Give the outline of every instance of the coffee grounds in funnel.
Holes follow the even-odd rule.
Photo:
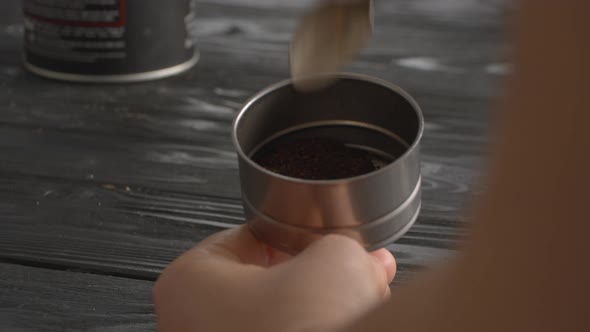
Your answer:
[[[354,177],[374,171],[391,162],[376,154],[363,149],[349,146],[339,141],[327,138],[305,138],[291,141],[276,142],[263,146],[252,158],[256,163],[273,172],[290,177],[312,180],[328,180]]]

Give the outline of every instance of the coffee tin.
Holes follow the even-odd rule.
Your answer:
[[[192,67],[198,61],[198,54],[195,49],[190,31],[194,22],[194,0],[23,0],[23,9],[25,32],[25,66],[31,71],[45,77],[69,81],[107,83],[141,81],[161,78],[180,73]]]

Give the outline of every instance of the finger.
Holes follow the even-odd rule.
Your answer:
[[[280,264],[289,260],[293,258],[293,256],[289,254],[274,248],[268,245],[267,246],[268,265],[269,267],[274,266]]]
[[[384,288],[388,286],[388,276],[384,265],[379,258],[368,254],[364,248],[356,241],[343,235],[335,235],[331,234],[326,236],[312,244],[292,260],[289,265],[296,268],[310,267],[326,275],[339,274],[350,274],[365,280],[367,286],[373,289],[377,298],[381,298]]]
[[[378,250],[371,253],[372,256],[376,258],[382,263],[387,275],[387,283],[390,284],[393,280],[396,273],[396,263],[395,259],[393,255],[389,250],[383,248]]]
[[[246,262],[254,264],[263,260],[264,245],[254,237],[245,224],[237,227],[219,232],[211,236],[200,243],[193,250],[199,254],[204,253],[210,255],[216,259],[222,259],[239,262]]]
[[[237,227],[219,232],[209,237],[185,254],[194,259],[210,259],[218,262],[248,264],[266,267],[282,262],[290,258],[290,256],[271,247],[256,238],[249,229],[247,225],[242,225]]]
[[[388,274],[382,261],[378,258],[373,255],[368,254],[367,256],[371,259],[370,260],[373,264],[373,270],[376,277],[375,281],[377,286],[382,291],[380,292],[385,292],[385,289],[388,288],[389,284]]]
[[[391,295],[391,291],[390,287],[386,287],[385,290],[383,297],[383,300],[386,301],[390,299]]]

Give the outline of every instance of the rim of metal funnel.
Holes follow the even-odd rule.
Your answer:
[[[291,79],[282,80],[267,87],[259,91],[246,101],[235,118],[232,124],[232,141],[238,153],[245,161],[258,170],[270,176],[286,181],[306,184],[327,185],[331,185],[351,182],[374,176],[391,168],[396,164],[401,163],[407,156],[420,142],[424,131],[424,119],[421,108],[412,96],[400,87],[382,79],[367,75],[355,73],[344,72],[331,75],[330,76],[336,79],[335,85],[340,79],[349,79],[363,81],[379,85],[392,91],[398,94],[410,103],[418,118],[418,131],[414,140],[407,148],[402,155],[397,158],[387,165],[377,170],[367,173],[352,177],[338,179],[320,180],[314,180],[292,177],[273,172],[261,166],[250,158],[243,150],[237,136],[237,130],[242,117],[254,103],[265,96],[277,90],[293,84]],[[315,77],[322,77],[327,75],[319,75]],[[389,132],[389,130],[382,128],[382,130]]]

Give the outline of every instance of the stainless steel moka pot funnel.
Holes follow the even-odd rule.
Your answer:
[[[417,102],[402,89],[383,80],[358,74],[338,74],[337,80],[333,85],[316,92],[298,92],[288,80],[273,85],[259,92],[244,105],[233,123],[233,141],[238,154],[243,205],[250,228],[257,237],[272,246],[291,253],[296,253],[321,236],[331,233],[343,234],[357,240],[369,250],[378,249],[402,236],[416,220],[421,206],[419,144],[423,131],[423,117]],[[321,130],[348,145],[388,155],[392,161],[380,169],[355,177],[332,180],[308,180],[284,176],[265,169],[251,159],[255,152],[264,145],[283,135],[308,129]]]

